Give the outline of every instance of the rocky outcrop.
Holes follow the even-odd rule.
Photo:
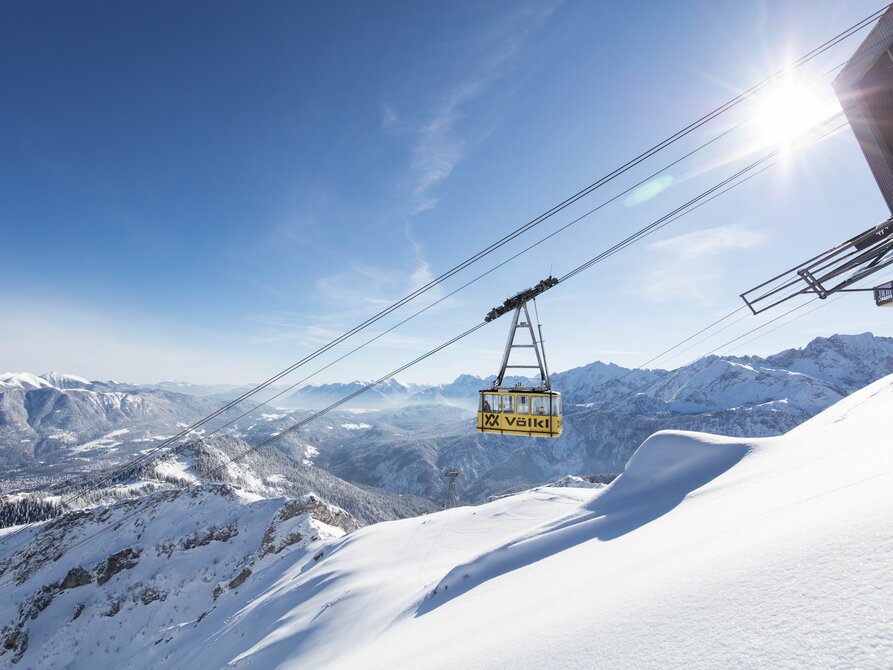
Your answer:
[[[124,570],[134,568],[138,563],[142,549],[130,547],[109,556],[100,564],[96,567],[97,578],[97,582],[100,586],[106,583],[115,575]]]

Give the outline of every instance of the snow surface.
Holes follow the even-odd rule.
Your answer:
[[[345,423],[340,426],[347,430],[361,430],[368,429],[372,427],[370,424],[364,423]]]
[[[209,614],[211,633],[203,649],[182,648],[184,667],[340,667],[344,668],[693,667],[888,667],[893,659],[893,529],[893,459],[887,422],[893,402],[893,377],[888,377],[841,402],[786,436],[749,441],[694,433],[662,432],[645,442],[613,485],[602,489],[541,488],[488,504],[364,528],[335,543],[318,563],[306,569],[287,570],[276,579],[255,586],[250,604],[238,611]]]
[[[264,499],[223,486],[208,486],[151,494],[140,499],[61,518],[41,528],[24,530],[38,550],[11,557],[15,574],[3,574],[4,599],[0,599],[0,616],[4,621],[0,668],[137,668],[184,667],[170,653],[169,643],[179,637],[193,638],[203,614],[235,598],[241,607],[245,603],[237,597],[239,586],[252,572],[261,574],[285,559],[289,566],[311,560],[316,546],[345,534],[343,529],[322,523],[295,505],[313,506],[315,498],[306,495],[302,500]],[[23,656],[15,661],[8,634],[17,629],[27,634]],[[63,583],[78,571],[88,578],[82,583]],[[106,524],[118,533],[96,534],[97,526]],[[66,551],[65,560],[54,560],[53,553],[60,547]]]
[[[53,371],[42,375],[41,378],[45,380],[51,385],[57,388],[70,388],[85,387],[91,384],[90,380],[74,375],[66,374]]]
[[[4,386],[29,390],[52,387],[51,383],[40,377],[31,373],[23,372],[17,373],[7,372],[0,375],[0,386]]]
[[[155,475],[162,478],[177,480],[182,482],[199,483],[199,477],[194,473],[193,469],[194,465],[188,457],[180,456],[163,460],[154,465]]]
[[[79,453],[88,452],[97,449],[111,449],[120,445],[121,441],[113,439],[130,433],[129,429],[124,428],[112,431],[101,437],[71,448],[71,452]],[[68,441],[74,437],[74,435],[62,437],[56,434],[55,438],[63,441]]]
[[[100,614],[105,602],[87,603],[84,627],[70,617],[80,589],[71,589],[27,623],[34,649],[21,658],[24,667],[94,667],[85,650],[96,648],[107,667],[244,668],[440,668],[891,667],[893,658],[893,460],[889,424],[893,402],[892,375],[856,393],[784,436],[751,440],[675,431],[659,432],[644,442],[612,485],[600,488],[542,487],[482,505],[369,526],[340,537],[319,535],[312,547],[263,562],[243,584],[212,602],[207,587],[236,573],[240,557],[255,550],[272,511],[266,501],[205,505],[198,527],[237,522],[240,533],[235,539],[149,562],[118,575],[108,584],[161,583],[168,600],[133,606],[122,619]],[[144,532],[147,547],[188,532],[199,509],[181,495],[151,518],[151,525],[125,527],[127,533]],[[122,542],[106,539],[104,548],[78,547],[75,565],[93,565]],[[47,564],[45,578],[61,579],[72,566],[67,559]],[[186,579],[202,565],[211,570],[206,587]],[[0,612],[6,620],[16,610],[5,593]],[[284,524],[271,537],[273,543],[293,532]]]

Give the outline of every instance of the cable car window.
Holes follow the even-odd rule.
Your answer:
[[[531,399],[531,413],[537,415],[547,415],[549,412],[549,400],[548,396],[533,396]]]
[[[552,416],[561,416],[561,397],[556,395],[552,397]]]
[[[514,397],[510,395],[505,395],[507,396],[502,396],[502,411],[506,413],[514,413]]]
[[[518,414],[530,414],[530,409],[529,400],[528,396],[518,395],[520,396],[516,396],[516,403],[517,401],[516,412]]]
[[[496,394],[485,394],[481,396],[483,397],[481,411],[486,412],[500,412],[500,397]]]

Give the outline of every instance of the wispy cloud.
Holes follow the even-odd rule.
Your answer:
[[[720,280],[726,267],[728,254],[750,250],[759,246],[767,238],[763,230],[753,230],[737,225],[725,225],[681,235],[652,243],[647,248],[659,256],[645,276],[645,283],[635,291],[652,302],[663,303],[679,301],[706,304],[711,302],[710,288]]]
[[[477,96],[482,86],[481,81],[458,88],[452,93],[447,101],[418,131],[416,141],[412,148],[412,157],[410,167],[413,177],[414,213],[419,213],[435,206],[437,200],[427,193],[433,186],[447,178],[462,157],[466,147],[466,142],[459,134],[456,127],[462,113],[462,105]]]
[[[387,130],[396,127],[399,122],[399,118],[393,106],[385,102],[381,101],[379,105],[381,113],[381,128]]]
[[[729,251],[752,249],[762,243],[766,237],[765,231],[759,230],[753,230],[737,225],[726,225],[684,234],[649,244],[649,249],[687,258],[710,256]]]
[[[331,309],[337,310],[341,308],[352,310],[355,317],[356,310],[365,311],[380,310],[431,282],[435,278],[419,244],[407,233],[408,239],[414,250],[414,258],[408,268],[395,265],[385,266],[374,265],[357,262],[352,264],[349,270],[322,277],[316,281],[317,294],[326,301]],[[443,293],[439,287],[434,287],[425,292],[424,296],[413,301],[412,305],[416,310],[442,297]]]
[[[400,135],[409,135],[412,139],[408,169],[412,204],[410,214],[416,214],[435,207],[438,199],[431,192],[434,187],[446,179],[466,154],[470,146],[470,141],[460,128],[471,104],[486,94],[506,73],[516,59],[524,41],[531,32],[544,22],[555,8],[538,3],[519,6],[470,38],[464,49],[469,66],[461,79],[445,87],[431,96],[433,102],[412,127],[403,129]],[[382,129],[393,130],[401,124],[403,119],[392,102],[380,102]]]

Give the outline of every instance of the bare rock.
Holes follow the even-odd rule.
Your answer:
[[[74,588],[88,584],[92,582],[92,574],[80,566],[70,570],[63,579],[59,586],[59,590],[64,590]]]
[[[109,581],[114,575],[126,569],[130,569],[138,565],[141,549],[131,547],[118,552],[109,556],[101,563],[96,567],[97,579],[97,584],[102,585]]]
[[[142,590],[138,597],[145,606],[152,602],[157,601],[163,601],[167,598],[167,593],[153,586],[148,586]]]
[[[207,545],[214,541],[224,542],[238,535],[238,526],[236,522],[232,522],[225,526],[213,526],[198,532],[181,540],[180,545],[180,549],[187,550]]]
[[[252,573],[250,569],[246,567],[234,578],[229,582],[228,586],[231,590],[237,588],[243,584]]]

